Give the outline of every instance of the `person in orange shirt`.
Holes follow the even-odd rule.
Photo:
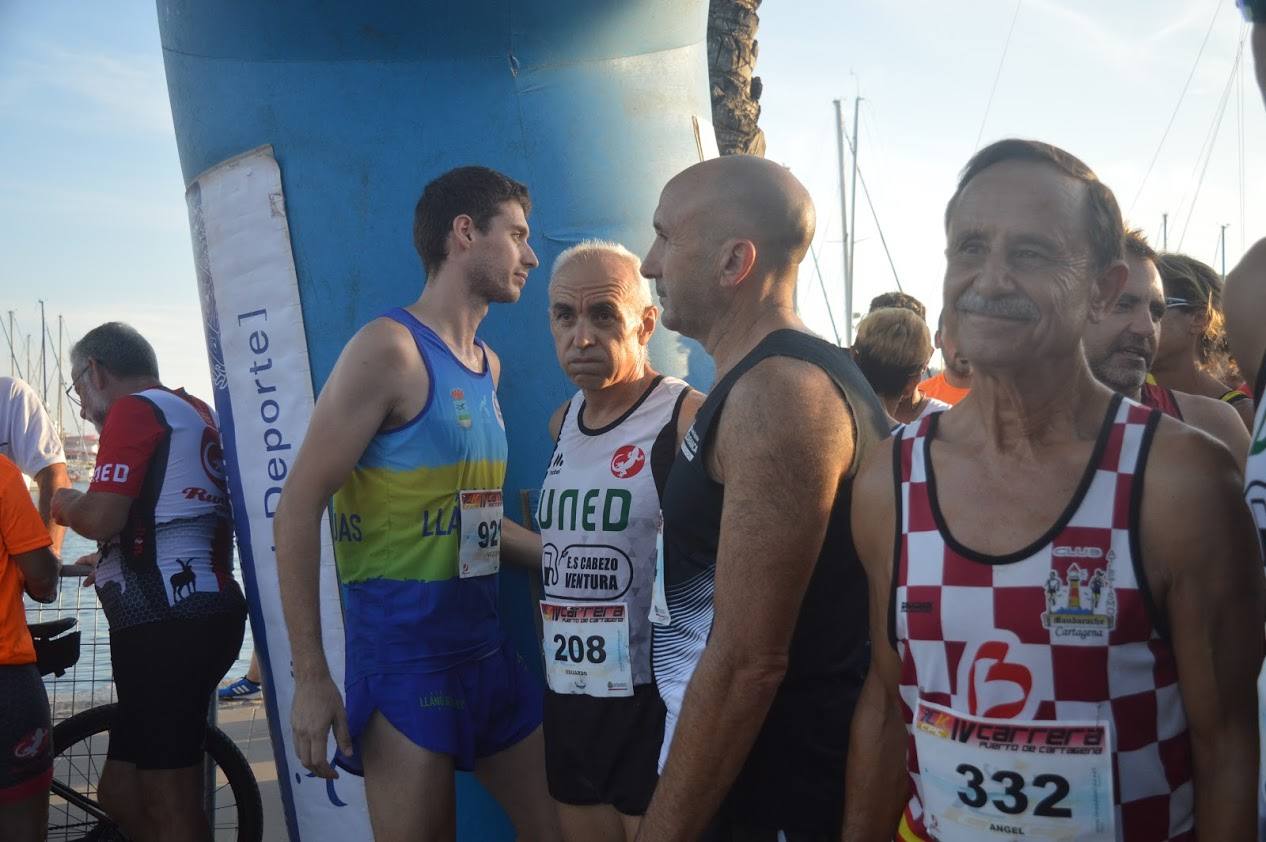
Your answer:
[[[957,344],[944,328],[944,311],[938,319],[938,326],[934,339],[936,348],[941,350],[945,368],[940,373],[919,383],[918,391],[940,401],[953,405],[962,400],[970,392],[971,378],[971,368],[969,362],[959,353]]]
[[[27,629],[22,590],[39,602],[51,602],[56,598],[60,562],[50,549],[51,538],[30,496],[20,471],[12,461],[0,454],[0,701],[0,827],[0,839],[18,842],[43,839],[46,831],[53,756],[49,702],[36,663],[34,644]]]

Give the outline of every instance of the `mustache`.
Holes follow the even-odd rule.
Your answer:
[[[1149,360],[1153,357],[1154,349],[1153,344],[1146,342],[1120,341],[1113,345],[1112,352],[1131,352],[1140,354]]]
[[[1038,307],[1027,297],[1015,294],[995,297],[986,297],[972,290],[967,290],[959,296],[954,308],[959,312],[1014,320],[1035,321],[1039,318]]]

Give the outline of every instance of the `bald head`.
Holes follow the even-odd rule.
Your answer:
[[[698,222],[698,235],[716,244],[733,239],[749,240],[755,244],[757,264],[767,270],[797,266],[803,259],[813,238],[816,222],[815,208],[808,191],[788,169],[757,156],[734,155],[706,160],[690,167],[672,179],[665,188],[661,204],[671,201],[680,205],[686,213]]]

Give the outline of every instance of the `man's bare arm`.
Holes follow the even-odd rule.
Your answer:
[[[538,534],[503,515],[501,534],[502,538],[501,553],[502,560],[529,573],[539,573],[541,562],[541,540]]]
[[[868,580],[871,645],[871,665],[853,716],[847,769],[843,839],[847,842],[887,842],[892,839],[909,796],[906,763],[907,735],[899,700],[900,660],[890,642],[888,623],[891,582],[897,560],[893,559],[896,516],[892,468],[893,440],[889,440],[867,457],[854,483],[851,518],[852,532]]]
[[[1168,619],[1182,698],[1186,710],[1194,763],[1197,831],[1201,839],[1252,839],[1256,835],[1258,760],[1258,720],[1256,681],[1263,657],[1263,621],[1266,616],[1266,587],[1252,519],[1242,499],[1241,479],[1228,451],[1162,418],[1145,477],[1141,516],[1143,564],[1162,612]]]
[[[47,466],[38,472],[34,478],[39,489],[38,507],[41,518],[48,527],[54,553],[60,554],[65,531],[65,527],[55,522],[51,515],[51,505],[53,497],[58,489],[72,487],[65,462],[58,462]]]
[[[1266,238],[1253,245],[1227,277],[1223,299],[1223,306],[1230,349],[1250,387],[1254,387],[1258,381],[1263,357],[1266,352]],[[1258,25],[1253,29],[1255,38],[1261,33],[1266,44],[1266,26]],[[1259,65],[1258,72],[1266,72],[1266,67]]]
[[[779,358],[763,361],[736,384],[716,432],[712,455],[725,476],[725,492],[715,576],[714,620],[708,643],[687,689],[669,757],[638,837],[647,840],[696,840],[715,814],[747,757],[786,672],[790,643],[804,595],[820,552],[837,492],[853,457],[853,428],[841,396],[824,372],[802,361]],[[768,512],[775,503],[780,506],[778,530],[768,529]],[[795,407],[795,424],[787,423],[790,408]]]
[[[306,435],[285,484],[273,523],[281,599],[291,647],[296,689],[292,719],[296,748],[303,765],[323,778],[337,777],[325,758],[326,742],[331,725],[342,750],[351,751],[345,712],[330,673],[321,640],[319,593],[320,538],[323,512],[332,495],[344,484],[371,439],[390,416],[397,403],[407,364],[407,333],[382,319],[363,328],[345,348],[317,400]],[[418,358],[415,372],[410,370],[411,387],[426,394],[425,369]]]
[[[102,491],[81,492],[69,487],[57,490],[50,504],[50,513],[55,521],[92,540],[105,541],[117,535],[126,524],[133,498],[125,495]]]
[[[22,572],[26,591],[31,598],[40,603],[51,603],[57,598],[60,563],[50,546],[15,555],[13,559]]]
[[[1242,476],[1250,444],[1249,433],[1235,408],[1226,402],[1211,398],[1183,393],[1175,393],[1185,423],[1209,435],[1227,448],[1240,470]]]

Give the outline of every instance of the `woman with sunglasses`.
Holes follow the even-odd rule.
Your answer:
[[[1254,414],[1253,402],[1248,394],[1223,382],[1216,367],[1219,357],[1227,354],[1224,321],[1221,304],[1222,280],[1215,270],[1203,263],[1184,254],[1165,253],[1157,260],[1167,302],[1151,376],[1157,384],[1168,389],[1216,398],[1227,402],[1238,412],[1247,427],[1251,427]]]

